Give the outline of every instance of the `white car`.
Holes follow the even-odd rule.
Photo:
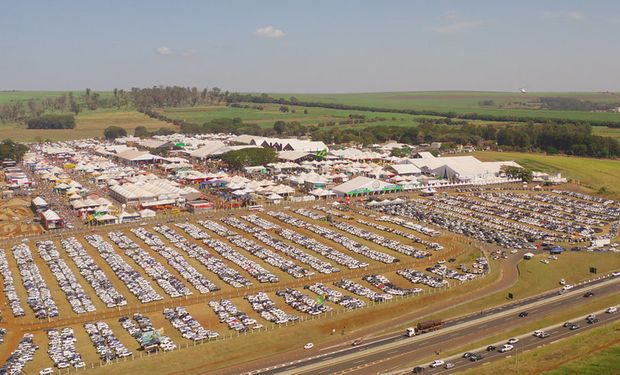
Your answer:
[[[314,344],[310,342],[311,343],[308,343],[304,345],[304,349],[312,349],[314,346]]]
[[[613,314],[611,313],[616,313],[617,311],[617,307],[609,307],[606,311],[606,313]]]
[[[514,344],[520,341],[519,340],[518,338],[511,338],[506,342],[509,344]]]
[[[549,261],[547,259],[543,259],[539,261],[544,264],[549,264]]]
[[[569,290],[573,289],[574,286],[569,284],[565,285],[564,285],[562,289],[565,290]]]
[[[442,360],[434,360],[429,366],[429,367],[434,368],[439,367],[444,365],[446,363]]]
[[[620,271],[614,271],[616,272],[612,272],[611,274],[613,277],[617,277],[620,276]]]
[[[505,344],[497,351],[501,353],[502,353],[510,351],[514,349],[514,346],[509,344]]]

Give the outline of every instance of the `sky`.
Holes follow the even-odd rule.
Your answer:
[[[447,90],[514,91],[525,88],[529,91],[620,91],[620,0],[583,1],[555,0],[488,1],[468,0],[399,1],[395,0],[289,0],[163,1],[25,0],[4,2],[0,14],[0,90],[80,90],[87,87],[97,90],[165,85],[216,87],[230,91],[307,93]]]

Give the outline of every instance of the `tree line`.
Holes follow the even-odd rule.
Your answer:
[[[28,119],[26,122],[28,129],[74,129],[76,125],[74,117],[72,114],[47,114],[36,117]]]

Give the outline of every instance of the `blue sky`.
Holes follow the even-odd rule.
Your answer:
[[[440,90],[482,90],[515,91],[522,87],[532,91],[620,91],[620,1],[579,1],[561,0],[515,1],[437,0],[429,1],[363,0],[249,1],[145,1],[31,1],[5,1],[0,16],[0,89],[101,89],[143,87],[161,84],[220,88],[237,91],[284,92],[352,92]]]

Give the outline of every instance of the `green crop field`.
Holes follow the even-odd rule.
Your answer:
[[[529,153],[507,152],[477,152],[473,155],[484,161],[498,161],[513,160],[523,166],[534,170],[546,172],[561,172],[564,177],[575,180],[575,182],[595,192],[604,187],[607,192],[606,196],[616,199],[620,198],[620,160],[600,159],[554,155],[546,155]]]
[[[577,111],[565,111],[513,108],[515,103],[534,102],[541,97],[564,97],[603,103],[620,103],[620,94],[616,93],[528,93],[453,91],[441,91],[437,92],[397,92],[375,93],[343,94],[272,94],[270,96],[287,98],[294,96],[303,101],[313,101],[386,108],[422,110],[450,111],[461,114],[472,113],[495,115],[502,115],[540,117],[551,119],[557,119],[603,121],[620,121],[620,113]],[[491,106],[482,106],[478,103],[485,100],[492,100],[495,104]]]
[[[271,104],[263,104],[264,110],[245,108],[237,108],[222,106],[205,106],[181,108],[166,108],[159,111],[170,118],[181,119],[187,122],[199,124],[218,118],[240,118],[245,122],[258,124],[265,127],[271,127],[275,121],[281,120],[286,121],[295,121],[305,124],[315,124],[332,121],[337,122],[347,119],[350,114],[363,115],[369,118],[384,118],[388,121],[361,124],[361,126],[385,124],[390,125],[417,125],[416,120],[422,117],[432,117],[430,116],[417,116],[395,113],[380,113],[319,108],[309,108],[298,106],[288,106],[291,111],[295,109],[295,113],[279,111],[279,105]],[[308,113],[304,114],[305,109]]]
[[[593,129],[593,134],[595,135],[608,137],[615,138],[620,138],[620,128],[611,128],[603,126],[594,126]]]

